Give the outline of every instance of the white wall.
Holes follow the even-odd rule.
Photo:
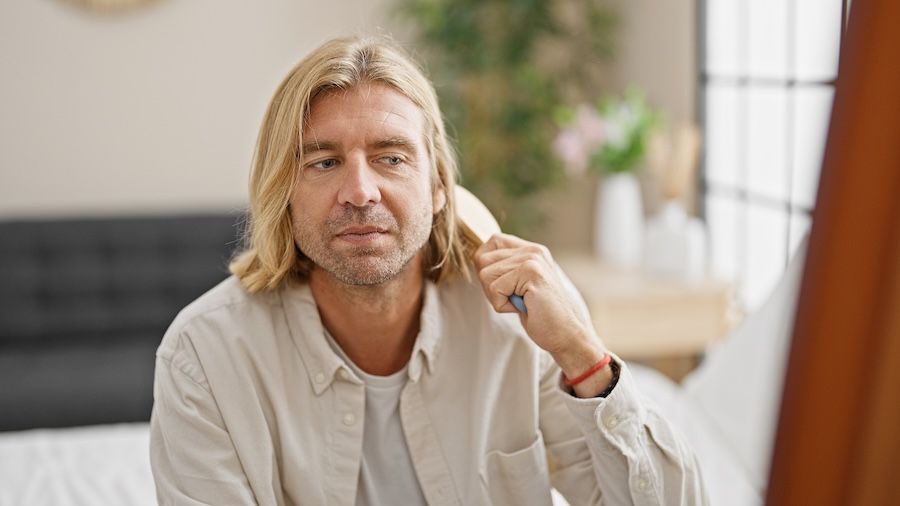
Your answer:
[[[387,19],[386,0],[305,1],[301,0],[163,0],[144,8],[113,16],[87,12],[60,0],[3,0],[0,4],[0,217],[45,215],[167,212],[232,209],[245,203],[246,183],[255,137],[266,105],[281,78],[307,51],[330,36],[359,32],[372,33]]]

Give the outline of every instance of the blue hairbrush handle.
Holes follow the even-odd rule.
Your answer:
[[[517,310],[523,314],[527,314],[527,309],[524,300],[522,296],[515,294],[513,294],[508,297],[510,302],[514,305]]]

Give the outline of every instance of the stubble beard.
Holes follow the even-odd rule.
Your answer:
[[[312,260],[317,266],[339,282],[354,286],[371,286],[384,283],[398,276],[416,256],[417,252],[424,247],[430,236],[433,219],[430,206],[424,208],[407,227],[400,228],[395,218],[384,207],[348,207],[341,216],[327,220],[322,228],[312,223],[294,223],[294,238],[303,254]],[[370,247],[358,246],[339,251],[334,248],[334,237],[337,232],[351,225],[374,226],[391,231],[396,239],[394,245]]]

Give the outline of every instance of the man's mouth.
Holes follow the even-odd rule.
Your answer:
[[[381,227],[373,226],[353,226],[342,229],[338,234],[339,235],[353,234],[356,235],[362,235],[374,233],[385,233],[387,230]]]
[[[376,239],[387,232],[387,229],[376,226],[351,226],[341,230],[335,235],[339,238],[353,242],[367,242]]]

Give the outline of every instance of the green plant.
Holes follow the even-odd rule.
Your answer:
[[[556,111],[557,121],[562,127],[553,144],[553,149],[571,174],[579,175],[589,170],[602,174],[632,172],[640,168],[644,160],[652,132],[660,121],[660,115],[648,105],[642,92],[635,87],[629,87],[623,96],[606,96],[593,106],[582,103],[575,108],[561,107]]]
[[[415,47],[436,86],[449,127],[458,144],[462,183],[485,201],[507,231],[527,237],[529,228],[542,219],[532,202],[533,197],[562,180],[562,166],[550,148],[557,129],[552,117],[556,106],[569,97],[596,96],[597,77],[605,60],[612,54],[611,32],[616,20],[606,7],[594,0],[399,0],[398,13],[415,28],[418,42]]]

